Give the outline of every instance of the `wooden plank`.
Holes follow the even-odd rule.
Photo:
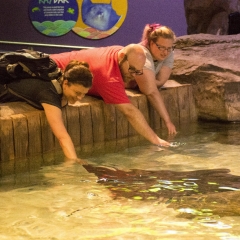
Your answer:
[[[80,105],[79,110],[80,119],[81,139],[80,138],[81,145],[92,144],[93,142],[93,132],[92,125],[93,125],[92,121],[90,104],[88,103],[84,103]]]
[[[150,120],[149,117],[148,102],[148,101],[145,95],[141,94],[140,93],[137,99],[138,99],[138,109],[140,110],[148,124],[149,124]],[[146,139],[141,135],[139,135],[139,142],[143,141],[143,140],[145,141]]]
[[[67,109],[66,111],[67,107],[68,106],[62,108],[62,116],[64,125],[66,128],[67,130]],[[55,150],[62,150],[61,146],[57,138],[54,136]]]
[[[153,107],[152,106],[148,100],[148,104],[149,116],[149,126],[153,129],[154,129],[154,125],[155,125],[154,121],[154,117],[155,113],[154,114],[155,111]]]
[[[189,86],[187,85],[183,85],[180,87],[176,88],[177,92],[178,99],[179,113],[179,118],[180,124],[183,123],[189,122],[190,109],[189,108],[189,92],[188,90]]]
[[[137,108],[138,108],[138,96],[134,95],[132,92],[128,92],[126,91],[129,98],[132,104]],[[137,131],[134,129],[132,125],[128,122],[128,136],[134,136],[138,135]]]
[[[34,111],[32,112],[28,112],[24,113],[24,117],[25,116],[27,120],[28,132],[28,155],[31,156],[42,153],[42,143],[41,130],[40,111]]]
[[[13,121],[11,117],[0,117],[0,157],[1,161],[7,161],[15,158],[14,149],[14,144],[13,125]]]
[[[117,134],[116,132],[117,136],[117,139],[127,138],[128,136],[128,121],[127,119],[122,112],[120,112],[117,108],[116,111],[116,118],[117,124],[116,122]]]
[[[54,150],[54,154],[44,158],[43,163],[50,164],[55,162],[54,155],[56,150],[61,148],[58,142],[52,132],[46,119],[44,111],[39,111],[25,103],[15,102],[17,103],[0,104],[0,157],[1,161],[9,161],[10,159],[23,158],[27,156],[32,156],[39,153],[48,153]],[[121,112],[117,111],[114,105],[105,104],[99,99],[86,97],[86,102],[80,103],[77,107],[73,106],[68,106],[63,109],[63,119],[69,133],[73,141],[75,146],[82,149],[86,146],[93,149],[94,143],[102,143],[108,145],[108,141],[115,141],[130,137],[135,136],[135,140],[129,139],[129,145],[134,146],[141,142],[142,138],[129,123],[126,118]],[[197,114],[194,99],[192,93],[192,85],[186,86],[167,88],[161,91],[167,109],[172,120],[175,125],[181,121],[191,122],[197,120]],[[136,91],[126,91],[133,105],[140,110],[150,125],[155,130],[162,129],[160,117],[147,100],[146,96]],[[123,146],[122,141],[118,141],[118,147]],[[17,155],[13,152],[16,146]],[[17,138],[15,144],[14,139],[15,134]]]
[[[138,99],[138,108],[142,113],[149,125],[150,120],[149,117],[148,102],[147,97],[145,95],[141,94],[139,94]]]
[[[99,101],[91,101],[91,109],[92,123],[93,135],[93,139],[94,143],[103,142],[104,142],[105,136],[105,130],[104,121],[103,108],[104,102],[101,100],[97,100]]]
[[[193,86],[191,85],[190,84],[188,89],[189,97],[189,107],[190,111],[189,116],[189,121],[192,122],[196,122],[198,118],[198,115],[196,106],[195,99],[193,95]]]
[[[67,124],[67,130],[72,140],[75,147],[81,145],[80,139],[81,135],[80,130],[80,120],[79,111],[79,107],[70,106],[66,106],[65,108],[66,112]]]
[[[156,130],[161,129],[161,118],[160,116],[151,104],[152,103],[148,102],[149,119],[149,124],[152,129]]]
[[[171,120],[176,127],[180,126],[179,125],[179,114],[178,97],[176,88],[168,88],[166,89],[161,89],[160,93],[162,96],[163,97],[165,106],[169,114]],[[164,124],[162,124],[162,128],[164,129],[164,128],[166,129],[164,121],[162,121]]]
[[[116,133],[116,127],[117,129],[116,122],[116,115],[115,106],[112,104],[103,104],[104,122],[104,131],[105,141],[114,140],[115,140],[117,136]]]
[[[14,142],[15,156],[15,158],[25,158],[27,157],[28,149],[28,143],[29,145],[28,138],[28,130],[27,121],[26,117],[22,114],[14,114],[16,115],[12,115],[11,117],[13,121]]]
[[[46,118],[45,113],[46,112],[42,111],[40,113],[41,130],[41,134],[42,140],[41,138],[42,145],[42,149],[43,153],[54,150],[55,146],[55,137],[51,130],[51,129]]]

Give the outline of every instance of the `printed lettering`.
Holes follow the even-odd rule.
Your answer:
[[[68,0],[54,0],[54,3],[58,3],[56,4],[63,3],[61,4],[69,3]]]
[[[51,4],[52,0],[39,0],[39,4],[45,4],[48,3],[46,4]]]

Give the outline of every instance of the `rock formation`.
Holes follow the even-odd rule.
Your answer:
[[[240,11],[240,0],[184,0],[185,14],[188,28],[187,29],[187,33],[190,34],[204,33],[225,35],[228,34],[228,20],[229,14]]]
[[[240,65],[239,61],[240,57],[240,34],[236,35],[231,35],[219,36],[207,34],[197,34],[193,35],[188,35],[180,37],[176,40],[175,61],[171,78],[181,83],[188,83],[193,84],[193,91],[199,118],[210,120],[233,121],[240,121]]]

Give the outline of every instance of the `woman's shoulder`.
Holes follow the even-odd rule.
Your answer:
[[[151,56],[149,49],[141,42],[139,43],[138,44],[142,47],[143,51],[147,54],[150,54]]]
[[[149,68],[153,68],[154,63],[153,60],[152,56],[149,50],[146,46],[141,43],[138,44],[142,47],[142,48],[146,56],[146,62],[148,66],[148,68],[151,67]],[[145,68],[146,66],[146,65],[145,63]]]

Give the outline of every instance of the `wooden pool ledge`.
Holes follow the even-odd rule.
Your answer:
[[[32,156],[55,150],[60,148],[59,144],[52,133],[46,119],[44,111],[38,110],[23,102],[15,102],[11,103],[4,103],[0,104],[0,160],[5,161]],[[63,115],[65,124],[70,135],[76,147],[80,147],[86,145],[96,143],[102,143],[108,141],[125,138],[138,135],[122,114],[112,105],[106,104],[100,99],[88,96],[81,102],[72,106],[68,106],[63,109]],[[173,123],[177,126],[180,124],[193,122],[197,121],[197,115],[192,90],[192,86],[188,84],[182,85],[173,83],[175,81],[169,81],[170,84],[160,90]],[[165,128],[161,119],[148,102],[146,96],[137,91],[129,90],[125,90],[134,105],[142,112],[152,128],[155,130]]]

